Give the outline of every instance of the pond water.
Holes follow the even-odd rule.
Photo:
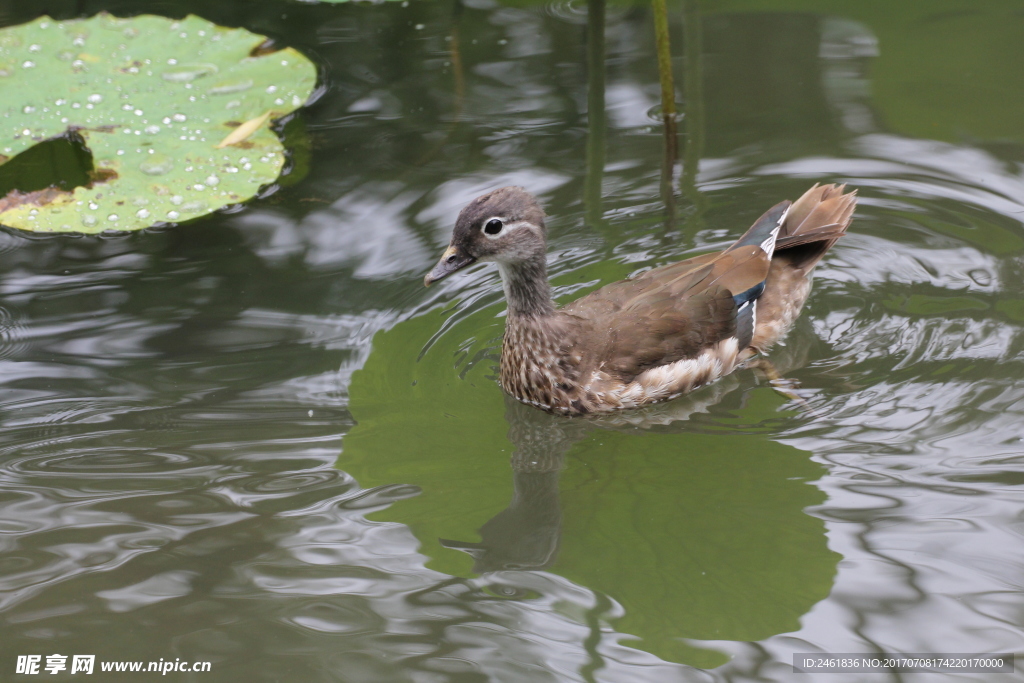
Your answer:
[[[1024,78],[1024,13],[1014,1],[933,0],[927,3],[743,0],[668,5],[679,119],[679,155],[668,181],[651,8],[646,3],[449,1],[369,4],[53,0],[42,6],[0,2],[0,23],[114,12],[188,14],[266,34],[309,55],[321,67],[322,94],[283,129],[291,157],[288,176],[243,208],[175,227],[127,235],[33,238],[12,229],[0,234],[0,676],[13,681],[16,655],[95,654],[98,661],[209,661],[211,672],[168,674],[182,681],[786,681],[818,678],[792,672],[793,653],[1024,653]],[[539,195],[550,213],[550,270],[561,302],[638,270],[727,245],[775,201],[796,197],[815,182],[846,182],[861,193],[853,228],[820,265],[806,312],[771,358],[805,402],[794,403],[749,369],[665,406],[609,424],[554,419],[505,400],[494,380],[505,308],[494,267],[479,267],[425,290],[421,279],[444,248],[460,206],[484,190],[519,183]],[[1017,680],[1017,674],[871,674],[871,681]],[[828,674],[826,681],[864,681],[866,674]]]

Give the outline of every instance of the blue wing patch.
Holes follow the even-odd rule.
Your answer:
[[[733,296],[734,301],[738,308],[742,308],[744,304],[751,303],[761,296],[765,288],[765,281],[762,282],[739,294]]]

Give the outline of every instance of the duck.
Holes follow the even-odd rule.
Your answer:
[[[768,210],[728,248],[645,271],[605,286],[560,307],[554,302],[547,274],[547,245],[546,214],[537,199],[521,186],[502,187],[475,198],[458,215],[448,248],[424,279],[426,287],[478,262],[496,263],[508,306],[500,360],[499,384],[512,398],[550,413],[569,416],[617,412],[670,400],[723,377],[769,351],[790,329],[810,294],[812,269],[849,228],[857,202],[856,190],[846,192],[846,185],[816,184],[794,202],[782,201]]]

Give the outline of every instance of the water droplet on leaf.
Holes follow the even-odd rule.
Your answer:
[[[211,87],[206,91],[212,95],[221,95],[237,93],[250,89],[254,84],[252,79],[233,82],[224,82]]]
[[[148,175],[154,176],[163,175],[173,170],[174,166],[173,159],[161,154],[154,154],[139,164],[139,170]]]
[[[211,64],[182,64],[166,70],[160,76],[165,80],[171,82],[187,83],[203,77],[215,74],[219,71],[218,66]]]

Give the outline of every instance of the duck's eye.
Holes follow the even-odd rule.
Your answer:
[[[489,235],[496,235],[501,232],[504,226],[501,220],[496,218],[492,218],[484,225],[484,232]]]

